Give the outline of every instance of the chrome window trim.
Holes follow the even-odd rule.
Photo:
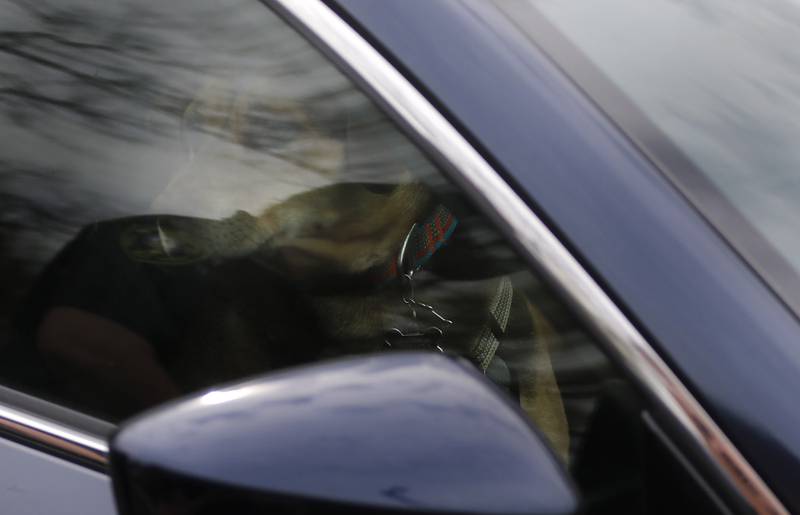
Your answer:
[[[85,463],[94,468],[104,469],[107,465],[108,459],[108,443],[102,438],[78,429],[69,427],[60,423],[6,404],[0,404],[0,432],[4,432],[18,438],[23,442],[52,453],[62,455],[80,463]]]
[[[529,261],[537,266],[564,294],[579,314],[651,395],[680,425],[692,440],[756,513],[782,514],[789,513],[770,489],[681,382],[623,313],[540,219],[471,145],[421,93],[375,49],[321,0],[267,0],[268,4],[274,7],[305,34],[315,40],[354,76],[408,131],[432,153],[457,182],[487,209],[489,215],[509,228],[509,234]]]

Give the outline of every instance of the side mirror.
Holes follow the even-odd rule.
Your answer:
[[[201,394],[160,408],[123,425],[111,441],[111,470],[119,512],[124,515],[262,513],[279,514],[356,513],[403,513],[568,514],[578,510],[575,491],[555,457],[519,411],[504,395],[467,363],[438,354],[398,353],[336,361],[274,374]]]

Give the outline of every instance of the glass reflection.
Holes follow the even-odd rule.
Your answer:
[[[170,375],[164,368],[165,356],[155,341],[179,339],[171,317],[198,313],[197,308],[167,309],[159,292],[143,293],[150,288],[186,290],[176,296],[233,294],[234,281],[222,272],[205,270],[209,260],[238,259],[257,248],[268,235],[257,216],[297,193],[343,181],[346,167],[348,180],[397,181],[401,162],[403,175],[427,165],[409,146],[389,135],[390,126],[330,65],[257,2],[66,2],[6,1],[0,26],[0,242],[0,266],[7,284],[0,305],[0,330],[17,336],[1,343],[14,358],[7,374],[23,384],[40,384],[43,391],[72,390],[78,407],[88,403],[100,415],[115,418],[191,388],[232,377],[228,374],[201,372],[204,352],[195,352],[195,362],[180,361]],[[73,377],[56,379],[47,370],[65,373],[64,359],[79,365]],[[234,374],[265,369],[263,360],[251,359]],[[237,269],[239,283],[259,273],[255,264]],[[150,325],[170,328],[156,330],[129,321],[135,310],[139,319],[150,313]],[[43,366],[37,348],[60,365]],[[83,377],[88,369],[103,379]],[[162,272],[169,265],[182,271]],[[209,279],[186,278],[203,273]]]
[[[0,299],[0,371],[2,381],[114,422],[182,394],[257,373],[347,354],[401,350],[442,351],[464,356],[506,392],[543,431],[565,462],[575,453],[610,371],[607,363],[550,292],[532,277],[499,235],[361,93],[315,51],[257,1],[29,2],[6,0],[0,27],[0,262],[6,285]],[[410,258],[397,260],[403,241],[410,242]]]

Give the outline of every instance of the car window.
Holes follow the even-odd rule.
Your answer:
[[[453,354],[467,359],[517,403],[599,507],[644,506],[643,402],[556,296],[516,255],[497,230],[358,89],[317,51],[258,1],[87,1],[33,2],[4,1],[0,30],[0,267],[5,281],[0,296],[0,376],[3,384],[114,423],[180,395],[255,374],[347,355],[415,350]]]

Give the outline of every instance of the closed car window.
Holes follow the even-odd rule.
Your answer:
[[[0,39],[0,263],[4,286],[0,294],[0,376],[4,384],[115,423],[182,394],[243,377],[320,360],[355,354],[417,350],[455,354],[468,360],[514,400],[544,435],[580,484],[597,491],[597,506],[612,500],[639,507],[643,502],[642,448],[636,446],[642,402],[553,293],[521,262],[496,230],[343,74],[261,3],[253,1],[69,1],[29,3],[9,0],[1,2]]]

